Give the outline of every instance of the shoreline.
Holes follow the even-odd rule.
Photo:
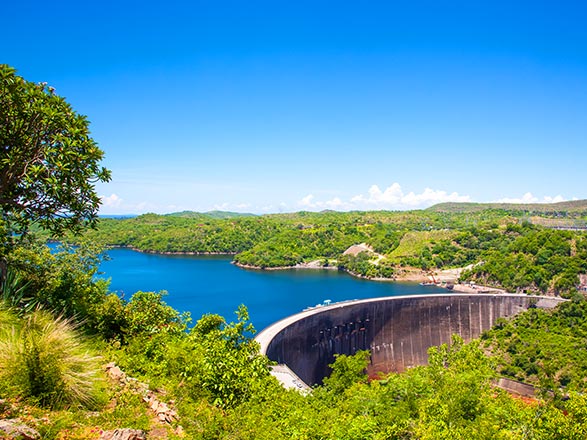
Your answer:
[[[382,282],[412,282],[416,283],[429,282],[433,279],[438,280],[435,284],[438,287],[446,287],[441,284],[452,283],[454,288],[446,290],[462,293],[494,293],[498,294],[507,293],[505,290],[489,286],[484,286],[473,284],[462,284],[457,282],[459,275],[463,268],[453,269],[447,269],[435,273],[425,272],[420,269],[401,269],[400,273],[390,278],[380,277],[369,277],[361,275],[345,269],[341,269],[337,266],[324,266],[317,260],[305,263],[299,263],[292,266],[262,267],[240,263],[232,260],[231,263],[240,268],[249,270],[264,271],[294,270],[298,269],[307,270],[340,270],[348,274],[353,277],[369,281]],[[108,248],[113,248],[128,249],[146,254],[161,255],[182,255],[205,256],[235,256],[239,252],[203,252],[181,251],[165,251],[143,250],[135,247],[126,245],[107,245]]]
[[[372,281],[388,282],[405,281],[413,281],[411,280],[403,280],[395,278],[371,277],[367,277],[345,269],[341,269],[337,266],[317,266],[315,261],[307,263],[299,263],[293,266],[260,267],[252,265],[248,265],[233,261],[232,264],[243,269],[251,270],[264,271],[294,270],[296,269],[323,270],[335,270],[344,272],[356,278]]]
[[[263,271],[272,271],[285,270],[300,269],[323,270],[339,270],[338,266],[323,266],[316,263],[318,260],[307,263],[299,263],[293,266],[285,266],[267,267],[263,267],[245,264],[233,261],[231,263],[238,267],[243,269]]]
[[[236,262],[231,262],[236,266],[244,269],[262,271],[292,270],[297,269],[324,270],[340,270],[348,274],[353,277],[369,281],[382,282],[412,282],[417,283],[430,282],[432,278],[439,280],[433,285],[437,287],[443,287],[450,291],[464,293],[505,294],[506,290],[494,287],[467,283],[463,284],[457,282],[458,278],[462,269],[448,269],[431,274],[420,270],[403,270],[400,274],[390,278],[378,277],[367,277],[345,269],[341,269],[337,266],[322,266],[318,264],[319,260],[306,263],[299,263],[293,266],[261,267],[252,265],[248,265]],[[446,287],[447,284],[453,284],[452,290]]]
[[[220,256],[224,255],[229,256],[233,256],[238,254],[238,252],[204,252],[182,251],[166,251],[144,250],[133,246],[125,245],[107,245],[106,244],[107,248],[128,249],[139,252],[147,254],[164,255],[189,255],[198,256],[215,255]]]

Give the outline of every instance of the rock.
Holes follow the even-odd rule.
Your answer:
[[[127,376],[120,368],[116,366],[114,362],[105,365],[104,368],[111,379],[129,387],[133,392],[141,395],[143,400],[148,406],[151,411],[155,413],[157,419],[161,422],[169,424],[178,419],[177,413],[167,404],[159,400],[154,392],[149,389],[148,385],[137,381],[137,379]],[[111,407],[117,406],[115,400]],[[118,437],[112,437],[117,440],[118,440]],[[104,437],[108,439],[111,437]]]
[[[117,366],[113,363],[110,363],[105,366],[107,373],[112,380],[120,382],[124,382],[126,378],[126,376],[124,372]]]
[[[170,409],[164,402],[159,402],[159,405],[157,409],[157,413],[167,413],[171,410]]]
[[[121,429],[117,429],[112,431],[104,431],[101,435],[99,439],[102,440],[146,440],[147,438],[145,432],[141,430],[126,428]]]
[[[35,440],[40,439],[40,434],[35,430],[22,423],[19,419],[7,419],[3,420],[0,420],[0,437],[4,439]]]
[[[137,390],[142,393],[147,393],[149,392],[149,388],[147,384],[141,382],[137,382],[136,387],[137,385]]]
[[[185,432],[182,426],[177,426],[177,427],[174,432],[175,432],[176,435],[183,438],[185,436]]]
[[[148,438],[151,439],[167,439],[169,433],[167,429],[163,427],[155,427],[149,431],[149,435]]]

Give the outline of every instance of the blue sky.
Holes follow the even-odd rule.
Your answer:
[[[81,113],[88,116],[94,137],[106,154],[104,164],[114,172],[112,182],[97,187],[104,200],[102,214],[113,214],[219,209],[257,213],[331,209],[419,209],[441,201],[555,201],[587,198],[584,181],[587,151],[587,3],[576,1],[458,1],[244,1],[40,2],[24,0],[3,5],[3,37],[0,43],[0,61],[14,66],[28,81],[47,81]]]

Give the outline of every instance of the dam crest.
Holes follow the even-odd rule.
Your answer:
[[[290,379],[299,389],[306,385],[320,384],[330,373],[329,365],[335,360],[335,354],[351,355],[360,350],[369,350],[372,356],[366,372],[371,376],[381,373],[400,372],[407,368],[427,364],[427,352],[429,347],[449,343],[453,334],[458,334],[467,342],[479,336],[494,325],[499,318],[508,318],[532,307],[551,309],[564,300],[559,298],[511,294],[432,294],[388,297],[351,301],[313,308],[281,320],[263,330],[255,338],[261,346],[261,353],[281,365],[277,371],[290,370]],[[277,375],[284,385],[283,375]]]

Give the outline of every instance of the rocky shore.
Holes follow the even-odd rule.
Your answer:
[[[224,255],[228,256],[232,256],[237,255],[237,252],[203,252],[181,251],[166,251],[144,250],[133,246],[121,245],[109,245],[108,248],[129,249],[138,252],[149,254],[162,255],[183,255],[206,256],[213,256],[215,255],[220,256]]]
[[[339,270],[338,266],[323,266],[320,260],[315,260],[315,261],[304,263],[299,263],[295,265],[291,266],[262,267],[253,265],[249,265],[233,261],[233,264],[240,268],[254,270],[272,271],[283,270],[302,269],[325,270]]]
[[[441,287],[452,286],[446,290],[461,293],[506,293],[506,290],[488,286],[482,286],[471,283],[466,283],[462,284],[458,282],[459,277],[461,273],[465,268],[460,268],[448,269],[431,272],[415,268],[401,268],[394,276],[389,278],[377,277],[367,277],[347,270],[343,270],[350,275],[357,278],[373,281],[384,282],[404,282],[427,283],[429,282]],[[288,270],[297,269],[328,270],[340,270],[338,266],[324,266],[320,260],[315,260],[307,263],[301,263],[291,266],[263,267],[233,262],[236,266],[244,269],[266,271]]]

